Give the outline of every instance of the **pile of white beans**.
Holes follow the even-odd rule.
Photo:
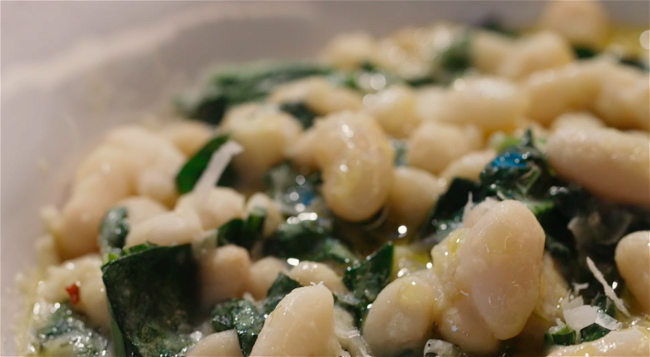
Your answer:
[[[366,220],[386,206],[389,221],[415,229],[455,176],[477,181],[481,169],[496,156],[495,143],[506,134],[519,134],[531,126],[536,136],[546,140],[545,153],[554,170],[564,179],[580,184],[594,194],[613,202],[650,208],[649,73],[622,65],[606,56],[576,62],[571,45],[601,46],[612,28],[600,3],[592,1],[555,1],[548,6],[535,30],[517,39],[481,30],[470,31],[473,72],[445,87],[392,85],[366,95],[333,84],[322,77],[305,78],[276,88],[265,102],[244,104],[230,109],[218,129],[197,122],[181,121],[154,129],[134,125],[113,129],[80,165],[73,178],[70,196],[60,211],[49,216],[48,229],[61,263],[48,266],[36,294],[41,304],[65,300],[65,287],[75,283],[81,288],[80,304],[74,306],[100,328],[109,329],[106,297],[101,277],[101,259],[97,254],[97,231],[103,217],[112,206],[127,207],[130,226],[126,247],[148,242],[164,246],[195,242],[233,218],[244,218],[256,207],[266,208],[265,235],[272,233],[284,219],[275,202],[262,192],[243,194],[229,188],[214,187],[204,198],[191,193],[178,197],[174,180],[181,166],[216,133],[228,132],[245,150],[232,161],[246,186],[259,188],[266,171],[288,158],[305,169],[323,172],[322,194],[329,210],[351,223]],[[361,328],[361,335],[375,356],[393,356],[407,349],[421,350],[428,339],[435,337],[454,343],[468,353],[487,354],[498,352],[504,340],[538,341],[561,314],[559,303],[570,291],[544,247],[545,232],[527,207],[516,201],[487,200],[466,210],[462,226],[432,249],[429,268],[403,273],[380,292]],[[348,292],[339,275],[326,264],[304,261],[294,266],[274,257],[261,258],[241,247],[230,245],[203,251],[199,257],[204,307],[245,295],[261,301],[278,273],[283,272],[304,286],[286,296],[266,321],[251,356],[349,356],[339,330],[341,312],[334,307],[332,293],[341,294]],[[407,28],[379,40],[361,32],[338,36],[325,48],[324,59],[340,69],[354,69],[367,60],[409,79],[424,73],[440,51],[464,31],[462,26],[441,22],[429,27]],[[649,311],[650,231],[626,235],[616,247],[616,263],[630,293],[625,297],[641,317]],[[552,356],[619,356],[648,355],[648,330],[643,323],[607,335],[603,339],[553,351]],[[189,352],[188,356],[242,356],[235,331],[226,331],[206,336]],[[303,130],[297,119],[279,110],[278,103],[300,100],[319,115],[311,129]],[[406,166],[395,167],[390,138],[404,139],[407,144]],[[400,247],[400,259],[409,259],[408,247]]]

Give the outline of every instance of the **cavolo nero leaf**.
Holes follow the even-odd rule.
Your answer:
[[[360,326],[367,313],[368,305],[374,301],[381,290],[388,284],[392,270],[394,254],[394,248],[393,244],[388,242],[373,254],[369,256],[363,261],[357,263],[347,269],[343,277],[343,282],[350,291],[350,295],[338,297],[337,301],[339,305],[346,309],[355,315]]]
[[[260,303],[260,308],[251,301],[246,299],[234,299],[219,304],[212,310],[211,317],[211,323],[215,332],[219,332],[234,329],[238,335],[241,350],[244,356],[249,356],[253,346],[259,335],[264,324],[265,319],[275,308],[280,301],[288,294],[295,289],[301,287],[299,283],[295,281],[283,274],[280,273],[268,291],[266,299]]]
[[[228,70],[217,73],[204,89],[196,98],[179,98],[177,104],[180,110],[186,117],[206,122],[215,125],[220,123],[226,110],[231,106],[247,102],[260,100],[267,96],[273,89],[282,84],[309,76],[316,75],[326,75],[331,73],[332,69],[315,64],[303,63],[292,63],[288,64],[279,64],[262,66],[258,64],[251,67],[245,67],[234,70]]]
[[[230,138],[226,135],[221,135],[212,139],[206,144],[192,157],[188,160],[178,173],[175,179],[177,190],[181,195],[192,191],[194,187],[207,167],[211,159],[214,152],[218,151],[221,146],[226,143]],[[218,182],[218,186],[230,186],[234,185],[236,178],[235,172],[231,165],[228,165]]]
[[[289,114],[299,121],[303,128],[306,129],[310,128],[313,124],[317,114],[312,110],[303,102],[287,102],[280,105],[280,110]]]
[[[264,224],[266,217],[266,210],[255,206],[246,219],[233,219],[220,227],[217,232],[217,245],[220,246],[230,244],[234,244],[245,248],[249,250],[253,248],[254,244],[263,238]]]
[[[192,246],[187,244],[175,246],[148,246],[112,261],[102,267],[103,279],[106,290],[113,327],[112,332],[112,339],[115,344],[115,352],[117,356],[141,357],[152,356],[181,356],[193,342],[190,336],[192,322],[199,304],[198,265],[192,254]]]
[[[98,244],[105,263],[116,258],[120,255],[130,228],[128,218],[128,210],[124,207],[113,207],[106,214],[100,226],[100,230],[98,238]]]
[[[52,313],[48,318],[44,326],[36,330],[33,339],[33,346],[39,356],[45,356],[97,357],[106,355],[108,347],[108,339],[97,330],[90,327],[87,322],[84,316],[72,310],[71,306],[69,302],[65,302],[57,305]]]
[[[275,202],[279,203],[281,211],[286,215],[297,215],[310,205],[318,195],[318,187],[322,181],[319,173],[307,175],[302,174],[295,170],[290,161],[286,161],[268,170],[265,178],[268,188],[268,194]]]

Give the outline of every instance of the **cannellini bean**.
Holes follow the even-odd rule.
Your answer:
[[[369,60],[375,56],[376,48],[376,42],[369,34],[362,32],[356,32],[337,36],[330,41],[325,48],[323,56],[327,62],[331,63],[338,68],[346,70],[352,70],[356,68],[364,62]]]
[[[544,251],[545,233],[532,212],[524,205],[517,201],[503,201],[498,203],[481,217],[471,229],[463,243],[458,247],[459,265],[456,271],[455,278],[460,288],[467,293],[477,308],[478,315],[482,317],[496,338],[503,340],[514,337],[521,331],[533,310],[540,295],[540,281],[542,273],[542,260]]]
[[[618,64],[606,63],[600,73],[601,84],[599,93],[594,102],[593,109],[608,125],[623,129],[641,129],[647,131],[650,127],[650,87],[650,83],[647,72]]]
[[[146,196],[133,196],[117,202],[116,206],[121,206],[126,208],[129,225],[133,227],[136,226],[150,218],[160,215],[168,211],[167,208],[158,202]]]
[[[609,29],[609,22],[607,17],[606,10],[600,1],[595,0],[575,1],[562,1],[556,0],[548,3],[540,20],[540,26],[545,29],[553,31],[567,39],[572,44],[578,46],[597,47],[603,43],[607,36]]]
[[[331,292],[325,287],[321,285],[298,288],[294,290],[282,299],[276,308],[267,318],[257,340],[254,345],[250,355],[255,356],[338,356],[342,351],[334,333],[333,298]]]
[[[394,281],[384,288],[373,303],[363,325],[363,336],[373,352],[379,356],[393,356],[407,349],[419,350],[423,348],[426,341],[431,333],[435,314],[435,292],[431,286],[415,276],[407,276]]]
[[[338,87],[331,83],[324,77],[310,77],[280,86],[273,91],[268,100],[275,103],[294,102],[304,102],[311,110],[320,115],[325,115],[346,110],[357,111],[362,109],[362,95],[348,88]]]
[[[200,220],[196,214],[192,212],[184,212],[172,211],[155,216],[135,226],[132,226],[126,238],[125,246],[130,247],[148,242],[160,245],[174,245],[190,243],[201,236],[202,232]]]
[[[260,185],[267,170],[282,161],[289,145],[297,140],[302,131],[300,123],[290,115],[280,111],[276,105],[251,103],[232,108],[226,115],[222,124],[222,130],[230,133],[231,138],[243,146],[244,151],[233,159],[233,164],[236,170],[242,177],[243,182],[250,185]]]
[[[551,32],[541,32],[518,41],[516,47],[502,63],[498,71],[500,75],[516,80],[525,78],[534,72],[564,66],[572,62],[574,58],[573,51],[569,43],[559,36]]]
[[[53,222],[54,233],[58,253],[63,260],[74,258],[97,250],[97,236],[99,228],[107,210],[114,206],[117,201],[131,194],[127,180],[118,166],[114,166],[105,173],[98,173],[86,178],[74,186],[71,196],[64,206],[60,217]]]
[[[650,231],[641,231],[626,235],[618,244],[616,248],[615,258],[618,269],[625,281],[628,288],[645,311],[650,311],[650,257]]]
[[[105,331],[109,331],[110,327],[110,320],[108,312],[108,304],[101,271],[102,261],[98,255],[93,254],[70,260],[59,266],[52,266],[47,269],[45,278],[42,284],[38,285],[36,294],[51,303],[60,302],[68,298],[65,288],[74,284],[78,285],[79,291],[79,301],[72,305],[74,309],[86,314],[94,325],[100,327]]]
[[[288,276],[301,284],[301,285],[306,286],[317,284],[322,284],[335,294],[344,294],[348,291],[341,279],[332,269],[323,263],[319,263],[306,261],[303,261],[289,271]]]
[[[568,296],[569,291],[569,287],[566,281],[562,275],[559,267],[549,253],[544,253],[540,296],[535,311],[538,316],[550,323],[554,322],[556,318],[562,318],[562,311],[558,308],[562,300]]]
[[[388,198],[387,202],[389,219],[394,222],[412,227],[414,227],[422,223],[427,214],[437,200],[438,196],[444,192],[444,183],[428,172],[423,170],[411,167],[399,167],[395,169],[395,174]]]
[[[388,196],[393,178],[393,151],[387,138],[381,129],[371,117],[362,113],[342,112],[322,118],[306,133],[298,144],[301,149],[296,155],[303,157],[297,161],[315,162],[323,173],[323,195],[328,206],[335,214],[349,221],[360,221],[369,218],[383,206]]]
[[[552,352],[548,357],[557,357],[570,356],[574,357],[581,356],[585,357],[594,356],[648,356],[650,353],[650,339],[647,329],[637,326],[618,331],[612,331],[605,336],[597,340],[590,342],[586,342],[576,345],[568,346],[559,348]]]
[[[203,338],[191,349],[187,352],[186,356],[191,357],[243,357],[243,354],[240,348],[238,336],[235,330],[229,330],[211,334]]]
[[[434,86],[426,86],[428,87],[419,88],[416,92],[416,111],[422,120],[436,120],[440,116],[439,112],[444,105],[447,89],[442,87]]]
[[[190,157],[200,150],[212,137],[214,134],[213,130],[206,124],[196,121],[184,120],[165,125],[162,129],[161,135],[168,140],[181,152],[186,156]]]
[[[590,113],[586,112],[567,112],[557,117],[551,124],[551,130],[555,131],[564,128],[600,128],[605,126],[604,122],[597,117]]]
[[[450,163],[468,153],[479,148],[482,144],[481,132],[475,127],[469,126],[465,127],[461,127],[440,122],[430,121],[432,122],[425,122],[413,133],[408,142],[407,161],[409,165],[437,174],[443,171]]]
[[[284,220],[282,215],[276,203],[269,197],[265,194],[259,192],[252,195],[247,201],[245,210],[247,216],[256,208],[263,208],[266,212],[266,216],[264,224],[264,236],[268,236],[272,234]]]
[[[488,165],[496,156],[496,151],[489,149],[488,150],[471,152],[462,156],[448,165],[440,175],[441,178],[446,180],[449,184],[454,178],[463,178],[475,181],[478,181],[480,174],[487,164]]]
[[[175,177],[186,160],[185,156],[169,141],[162,136],[137,126],[128,126],[113,130],[107,135],[105,143],[128,151],[136,162],[139,169],[136,179],[136,192],[140,195],[145,195],[157,200],[167,206],[173,206],[177,196]]]
[[[492,354],[498,350],[500,342],[493,334],[488,326],[483,320],[476,310],[470,299],[461,296],[453,303],[451,307],[446,309],[438,322],[438,331],[445,340],[457,345],[466,352],[478,354]]]
[[[73,187],[88,177],[101,173],[108,174],[112,171],[119,173],[122,181],[127,185],[132,183],[135,178],[136,170],[136,163],[129,153],[129,152],[121,148],[108,145],[100,145],[89,154],[77,168],[74,176]]]
[[[546,125],[563,113],[568,111],[583,110],[590,107],[600,88],[600,74],[604,65],[599,61],[579,61],[561,68],[548,70],[534,73],[523,82],[523,91],[529,96],[529,105],[525,113],[526,117]]]
[[[247,249],[233,245],[227,245],[215,249],[208,252],[199,258],[201,282],[202,305],[212,307],[217,303],[230,299],[241,296],[244,292],[246,281],[248,280],[250,265],[250,259]]]
[[[218,228],[232,219],[244,217],[244,205],[245,197],[231,188],[213,187],[205,197],[198,197],[193,193],[189,193],[183,196],[179,199],[175,209],[177,211],[195,212],[200,219],[203,230],[208,230]]]
[[[497,74],[504,61],[513,55],[516,47],[516,42],[510,38],[493,32],[492,31],[474,31],[471,42],[471,56],[473,65],[482,73],[491,74]]]
[[[250,268],[245,290],[250,293],[257,300],[261,300],[265,298],[269,289],[279,274],[285,272],[286,274],[287,265],[286,261],[278,259],[274,257],[265,257],[253,263]]]
[[[416,96],[411,89],[404,86],[398,85],[386,89],[375,94],[370,94],[363,98],[364,107],[377,121],[388,135],[398,138],[407,138],[415,129],[420,123],[421,119],[417,111],[417,103]]]
[[[465,124],[473,124],[488,132],[499,130],[509,131],[517,127],[517,122],[524,114],[528,107],[529,102],[526,94],[514,83],[502,78],[477,76],[472,78],[458,80],[454,82],[453,89],[449,91],[445,98],[444,104],[440,109],[438,120],[460,125]]]
[[[650,143],[648,139],[637,135],[630,135],[614,129],[573,129],[569,128],[556,131],[548,140],[547,149],[547,156],[550,163],[559,175],[571,181],[575,181],[594,193],[617,202],[646,206],[650,205],[650,168],[648,164],[650,160]]]
[[[489,197],[483,201],[479,203],[470,209],[465,211],[463,217],[463,226],[467,228],[471,228],[475,226],[478,221],[489,211],[497,205],[499,201],[493,198]]]

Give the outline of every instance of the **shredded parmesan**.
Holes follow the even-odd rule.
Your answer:
[[[584,328],[591,325],[597,321],[597,319],[599,308],[595,306],[583,305],[572,309],[564,310],[563,313],[566,324],[575,331],[579,331]]]
[[[208,165],[195,186],[193,192],[196,198],[206,197],[210,191],[215,185],[221,176],[223,172],[231,160],[233,156],[243,152],[243,147],[234,141],[228,141],[220,147],[217,151],[213,153]]]
[[[616,306],[625,316],[629,317],[631,316],[625,306],[623,300],[618,297],[610,285],[608,284],[603,275],[597,268],[592,260],[587,256],[587,264],[589,269],[597,280],[603,285],[606,296],[613,300]]]
[[[600,310],[597,315],[597,317],[595,323],[602,327],[603,327],[612,331],[618,330],[622,328],[622,323],[608,315],[604,312]]]

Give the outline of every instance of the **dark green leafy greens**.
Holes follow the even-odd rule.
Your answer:
[[[453,181],[447,193],[441,196],[424,224],[420,234],[421,243],[429,248],[437,243],[459,224],[470,193],[475,204],[488,197],[500,200],[511,199],[518,200],[527,205],[536,216],[546,234],[546,249],[557,259],[568,282],[589,282],[589,287],[581,292],[585,298],[592,299],[599,291],[599,286],[586,265],[586,258],[590,257],[609,282],[617,281],[619,292],[623,285],[617,270],[613,255],[615,245],[626,233],[650,228],[650,215],[643,209],[612,204],[599,200],[580,187],[561,180],[550,167],[537,145],[529,130],[520,141],[501,152],[482,172],[479,183],[457,179]]]
[[[128,210],[124,207],[113,207],[106,214],[101,224],[98,238],[99,240],[98,244],[105,262],[109,261],[119,256],[125,243],[125,239],[128,234],[130,228],[128,218]]]
[[[260,241],[263,237],[264,229],[264,223],[266,219],[266,210],[255,206],[246,219],[233,219],[220,227],[217,232],[217,246],[221,246],[229,244],[234,244],[245,248],[251,250],[256,242]]]
[[[57,305],[44,326],[35,331],[33,346],[37,354],[43,356],[97,357],[105,356],[108,348],[108,340],[97,330],[90,327],[87,322],[84,316],[72,310],[71,306],[69,302],[65,302]]]
[[[112,337],[116,356],[142,357],[149,356],[181,356],[193,343],[190,337],[192,323],[199,303],[198,266],[192,254],[192,247],[188,244],[166,247],[149,245],[112,261],[102,267],[103,279],[106,289],[112,321]]]
[[[259,335],[264,324],[265,319],[285,296],[295,289],[301,287],[299,283],[291,279],[283,274],[279,274],[267,293],[267,297],[262,303],[259,309],[252,301],[244,299],[235,299],[227,301],[216,306],[213,310],[211,316],[211,320],[212,326],[215,332],[220,332],[233,329],[237,332],[241,350],[244,356],[249,356],[253,346]]]
[[[290,161],[286,161],[269,170],[265,177],[268,188],[268,194],[274,201],[278,203],[283,214],[290,216],[298,214],[306,209],[318,196],[318,187],[322,181],[319,173],[306,175],[296,171]]]
[[[264,99],[273,89],[282,84],[295,80],[314,75],[327,75],[333,71],[329,68],[313,64],[304,63],[300,64],[286,64],[249,67],[217,73],[200,94],[197,98],[180,98],[177,103],[180,110],[186,117],[216,125],[220,123],[226,110],[230,107],[242,103]]]
[[[221,135],[212,139],[192,157],[188,160],[178,173],[175,180],[178,192],[184,194],[191,192],[194,187],[207,167],[212,157],[213,153],[219,150],[221,146],[227,142],[229,138],[227,135]],[[233,168],[229,164],[218,181],[218,186],[233,186],[236,180],[236,176]]]
[[[376,252],[368,257],[363,261],[357,263],[349,267],[346,271],[343,278],[343,282],[349,290],[350,294],[343,296],[339,296],[335,299],[336,304],[349,311],[356,319],[358,328],[362,326],[363,320],[367,314],[370,304],[372,304],[381,290],[389,283],[392,270],[394,254],[394,247],[392,243],[387,243]]]
[[[545,340],[548,345],[557,345],[566,346],[575,344],[577,340],[577,335],[575,331],[565,324],[561,326],[555,326],[550,329],[545,334]]]
[[[310,128],[313,124],[314,120],[318,115],[313,111],[303,102],[287,102],[280,105],[280,110],[287,113],[291,115],[299,121],[304,129]]]

